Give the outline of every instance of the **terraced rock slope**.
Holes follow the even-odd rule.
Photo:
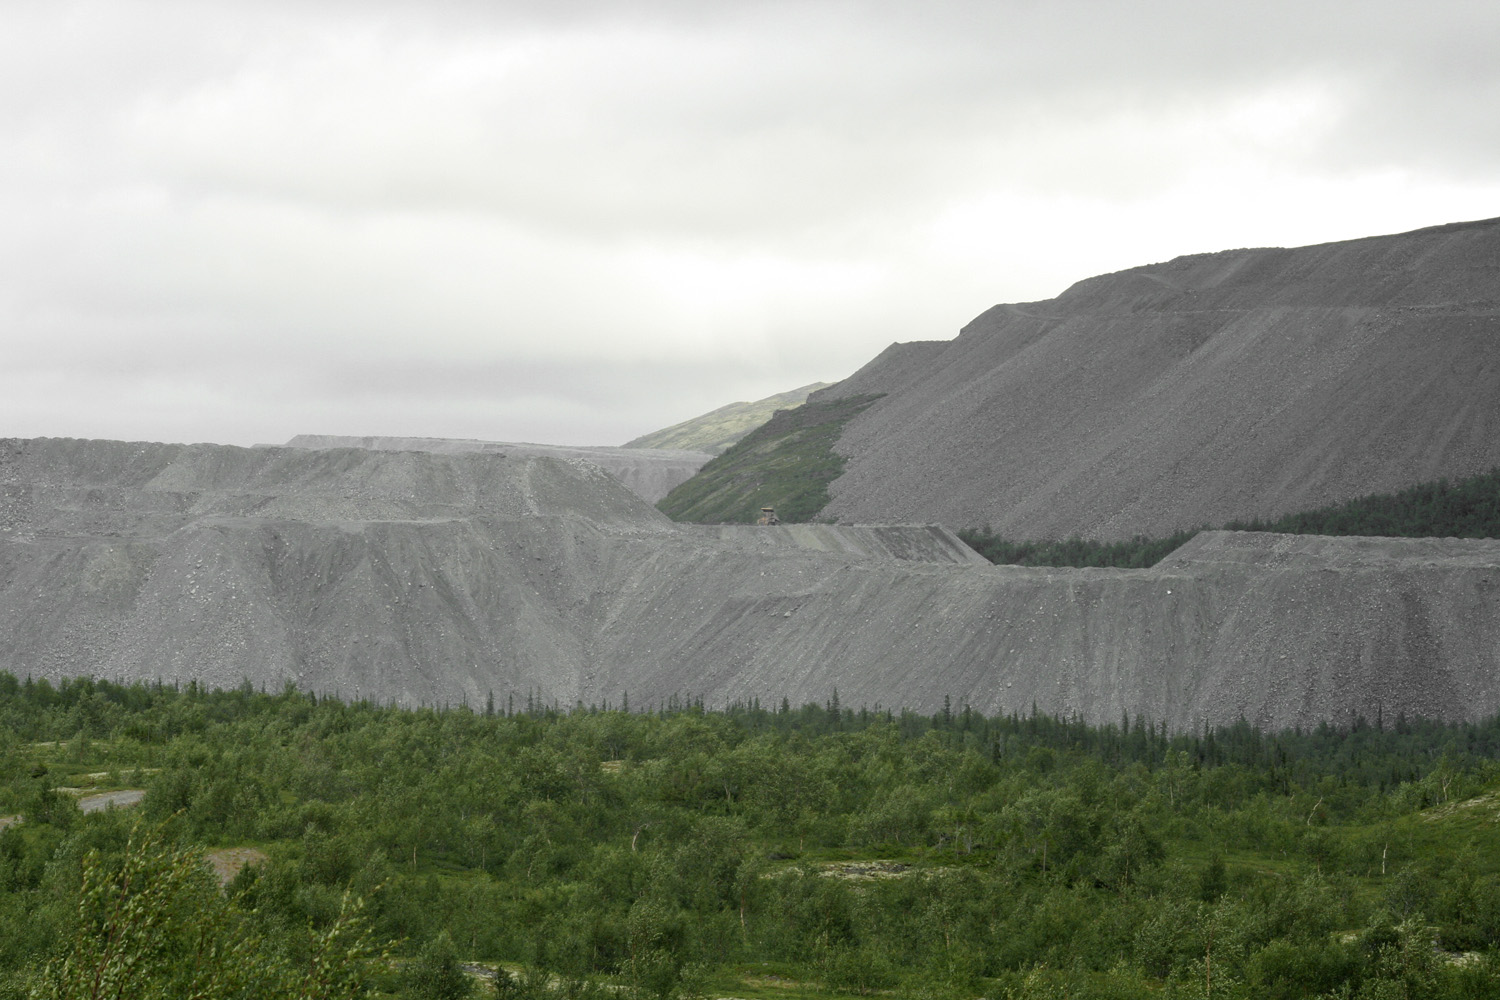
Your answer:
[[[604,469],[641,497],[653,503],[663,498],[674,487],[692,477],[713,455],[707,450],[621,446],[576,447],[444,438],[373,436],[347,436],[302,434],[288,441],[286,447],[321,449],[350,447],[380,450],[437,452],[442,453],[479,452],[496,453],[518,457],[548,457],[586,460]]]
[[[640,707],[672,697],[816,701],[937,709],[945,697],[987,711],[1040,709],[1116,721],[1123,710],[1183,726],[1245,717],[1268,726],[1398,712],[1468,718],[1500,710],[1500,542],[1336,539],[1226,533],[1203,535],[1153,570],[1040,570],[989,566],[943,527],[677,526],[591,463],[550,458],[336,449],[243,448],[43,439],[0,441],[0,669],[31,677],[95,676],[279,688],[282,684],[381,701],[469,704],[532,695],[563,706],[623,698]]]
[[[1090,537],[1110,540],[1309,509],[1444,477],[1468,476],[1500,465],[1500,219],[1295,249],[1236,250],[1189,256],[1080,281],[1052,301],[997,306],[972,321],[955,340],[894,345],[853,376],[811,399],[886,394],[846,426],[835,450],[849,459],[822,514],[846,522],[930,520],[956,527],[990,526],[1008,538]]]

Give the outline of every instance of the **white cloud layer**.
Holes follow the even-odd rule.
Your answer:
[[[770,2],[722,3],[20,2],[0,35],[0,433],[256,443],[306,432],[453,436],[612,444],[732,401],[845,376],[893,340],[946,338],[993,302],[1043,299],[1093,274],[1186,253],[1249,245],[1299,245],[1500,214],[1499,8],[1467,2],[1269,3],[1218,8],[1183,0],[948,3]]]

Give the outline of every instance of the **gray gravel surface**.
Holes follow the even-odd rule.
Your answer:
[[[138,804],[143,800],[146,794],[145,790],[118,790],[116,791],[87,795],[80,798],[77,805],[82,813],[100,812],[112,808],[124,808]]]
[[[0,668],[25,677],[79,676],[303,689],[382,702],[473,705],[532,697],[562,706],[628,699],[637,708],[681,698],[819,701],[937,710],[946,698],[989,712],[1044,710],[1116,722],[1124,711],[1183,726],[1245,718],[1268,726],[1404,712],[1467,719],[1500,711],[1500,542],[1326,538],[1206,533],[1153,570],[1048,570],[990,566],[943,527],[792,525],[773,527],[675,525],[592,463],[495,455],[193,446],[44,439],[0,441]]]
[[[1011,538],[1086,537],[1116,539],[1299,511],[1433,479],[1475,474],[1500,464],[1500,219],[1296,249],[1237,250],[1186,257],[1081,281],[1053,300],[995,307],[971,322],[954,341],[894,345],[856,374],[812,399],[883,391],[887,395],[849,422],[835,450],[849,458],[824,514],[843,522],[935,522],[957,527],[990,526]]]
[[[690,478],[713,456],[706,452],[672,449],[633,448],[604,446],[578,447],[499,442],[463,439],[374,436],[345,436],[304,434],[293,437],[286,447],[318,449],[351,447],[380,450],[437,452],[448,454],[475,451],[521,457],[545,457],[586,460],[604,469],[637,494],[652,503],[659,501],[678,485]]]

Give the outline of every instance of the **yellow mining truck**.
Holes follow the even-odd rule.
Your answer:
[[[756,523],[761,526],[776,525],[780,523],[773,507],[762,507],[760,516]]]

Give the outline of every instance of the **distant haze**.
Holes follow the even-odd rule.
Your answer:
[[[1048,299],[1079,278],[1187,253],[1344,239],[1500,214],[1500,6],[1465,2],[1053,3],[730,2],[422,3],[386,0],[18,2],[7,5],[0,58],[0,436],[70,436],[247,444],[309,434],[424,436],[611,446],[740,400],[847,376],[894,341],[945,339],[994,303]]]
[[[624,446],[629,449],[694,449],[714,455],[720,454],[766,422],[779,410],[799,407],[812,392],[828,387],[829,383],[814,383],[755,401],[738,401],[718,408],[711,412],[632,440]]]

